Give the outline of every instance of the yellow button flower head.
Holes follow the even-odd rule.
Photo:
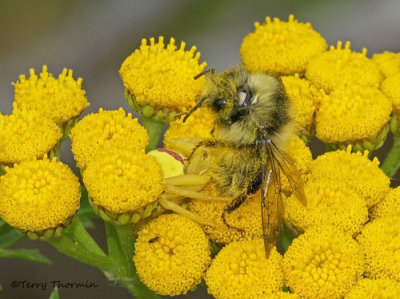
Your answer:
[[[32,160],[24,161],[19,164],[15,164],[13,168],[6,168],[7,173],[1,177],[0,184],[0,217],[4,219],[8,224],[23,231],[40,232],[44,230],[58,227],[75,214],[79,207],[80,193],[80,186],[78,178],[72,172],[67,165],[59,162],[54,158],[50,161],[46,157],[42,160]]]
[[[85,95],[85,91],[81,89],[82,79],[74,80],[72,76],[72,70],[64,69],[57,79],[52,76],[47,70],[47,66],[43,66],[42,72],[39,77],[35,73],[34,69],[30,69],[30,78],[28,79],[23,75],[20,76],[18,82],[14,83],[15,91],[15,103],[20,110],[33,110],[38,111],[58,124],[62,124],[70,119],[78,116],[89,104]]]
[[[394,280],[386,279],[375,279],[377,280],[369,279],[361,279],[356,286],[352,288],[350,292],[345,296],[345,299],[365,299],[386,298],[390,298],[394,299],[396,298],[400,298],[400,283]]]
[[[304,72],[309,61],[318,54],[326,50],[327,44],[323,37],[313,29],[310,23],[300,23],[291,14],[287,22],[282,21],[277,18],[272,19],[267,16],[265,24],[255,23],[255,31],[247,35],[243,40],[240,50],[240,55],[245,68],[251,72],[265,72],[275,74],[291,74]]]
[[[171,38],[169,44],[165,46],[163,37],[159,37],[158,43],[151,37],[149,45],[146,39],[143,39],[139,49],[135,50],[123,63],[120,69],[120,74],[126,89],[130,95],[134,109],[149,117],[158,111],[160,113],[159,117],[165,117],[169,120],[171,120],[170,114],[185,112],[196,103],[196,97],[202,90],[205,78],[201,77],[196,80],[193,78],[205,69],[206,63],[199,64],[200,52],[195,53],[197,47],[193,46],[189,51],[185,51],[185,44],[183,41],[178,49],[175,44],[175,40]]]
[[[311,86],[307,80],[300,78],[298,74],[294,76],[283,76],[282,81],[285,88],[287,94],[291,102],[293,119],[295,123],[295,132],[299,135],[303,135],[306,137],[310,137],[312,130],[313,120],[316,104],[320,101],[320,97],[322,97],[321,91],[317,90],[315,87]]]
[[[171,145],[170,140],[177,138],[200,138],[211,139],[212,137],[211,132],[214,126],[215,115],[216,114],[209,109],[205,108],[199,108],[189,117],[184,124],[182,119],[171,122],[169,127],[164,135],[164,146],[168,149]]]
[[[332,179],[328,178],[318,178],[320,179],[308,181],[305,185],[305,193],[307,200],[307,205],[305,208],[293,195],[285,201],[285,209],[289,221],[299,230],[303,231],[312,226],[321,225],[333,225],[340,229],[353,235],[361,231],[364,224],[368,219],[368,211],[365,200],[353,190],[349,188],[347,183],[339,180],[332,183]]]
[[[115,148],[99,152],[87,165],[87,169],[83,172],[83,181],[94,204],[116,214],[132,213],[137,209],[145,206],[157,200],[163,190],[162,180],[163,178],[161,168],[155,158],[149,155],[142,153],[124,149]]]
[[[344,87],[351,86],[355,84],[365,86],[379,87],[379,85],[383,78],[381,73],[377,66],[370,59],[365,56],[367,52],[365,47],[361,53],[354,52],[350,50],[350,42],[346,42],[345,47],[342,49],[342,42],[338,41],[336,49],[332,45],[329,51],[325,52],[311,60],[306,71],[306,76],[309,81],[318,88],[322,88],[328,93],[339,87]]]
[[[260,297],[263,299],[297,299],[300,297],[296,294],[282,291],[278,291],[278,292],[265,295],[266,296]]]
[[[392,101],[394,114],[398,117],[400,117],[400,70],[399,73],[397,73],[385,79],[382,83],[381,88],[385,95]]]
[[[137,118],[133,119],[131,114],[126,115],[122,107],[118,110],[106,111],[100,108],[98,113],[93,113],[86,116],[73,128],[71,132],[72,150],[79,169],[84,169],[88,163],[98,151],[108,148],[123,148],[143,152],[147,146],[149,137],[145,129],[139,124]]]
[[[384,75],[385,77],[389,77],[390,76],[400,72],[400,53],[395,53],[386,51],[384,52],[379,54],[375,54],[372,56],[372,60],[378,67]]]
[[[312,174],[310,179],[329,178],[332,182],[332,184],[336,184],[336,182],[348,182],[348,187],[354,190],[366,200],[368,208],[373,206],[384,198],[390,189],[390,180],[379,167],[379,162],[376,157],[372,161],[368,159],[368,152],[366,151],[362,154],[358,152],[356,153],[351,153],[351,147],[349,146],[346,151],[337,151],[325,153],[312,162],[310,169]]]
[[[234,228],[230,228],[223,223],[222,215],[227,203],[218,201],[208,201],[192,200],[188,205],[188,209],[209,222],[216,224],[216,226],[204,226],[203,228],[210,240],[220,243],[228,243],[242,239],[251,239],[259,237],[262,237],[262,231],[260,205],[260,192],[256,193],[256,194],[249,196],[246,200],[240,207],[230,214],[226,214],[226,222]],[[208,192],[210,195],[220,195],[215,189],[214,192]],[[201,192],[206,192],[208,190],[204,190]],[[236,229],[243,230],[240,232]]]
[[[146,225],[139,233],[135,246],[135,253],[134,260],[138,274],[143,283],[159,294],[172,296],[186,293],[200,283],[209,264],[210,260],[210,251],[208,241],[200,226],[185,217],[174,214],[169,214],[160,216]]]
[[[367,224],[361,233],[357,238],[362,248],[366,263],[366,269],[365,276],[369,278],[387,278],[396,280],[400,282],[400,216],[386,216],[388,217],[378,218]]]
[[[14,109],[14,112],[10,115],[0,115],[0,163],[7,164],[17,163],[28,159],[37,158],[41,158],[47,153],[52,150],[57,143],[61,138],[62,135],[56,124],[51,120],[44,117],[37,111],[19,111]]]
[[[386,195],[384,199],[377,203],[371,210],[371,217],[374,218],[390,216],[400,216],[400,187],[396,187],[398,188],[393,189]]]
[[[251,240],[245,240],[231,243],[224,247],[213,260],[206,274],[205,280],[208,287],[208,292],[217,299],[224,299],[237,298],[246,299],[261,298],[269,293],[280,291],[283,285],[282,256],[277,252],[275,248],[272,250],[268,259],[266,258],[264,244],[262,238]]]
[[[352,239],[350,235],[346,234],[339,229],[331,226],[318,226],[309,229],[293,241],[284,255],[284,270],[286,277],[286,285],[302,298],[342,298],[356,283],[364,271],[364,263],[362,253],[358,244]]]
[[[336,89],[321,102],[320,108],[316,115],[316,136],[325,143],[332,144],[337,146],[351,144],[355,145],[356,150],[368,149],[369,151],[379,148],[383,143],[389,130],[388,123],[392,109],[390,101],[381,91],[376,88],[353,85],[343,89]]]

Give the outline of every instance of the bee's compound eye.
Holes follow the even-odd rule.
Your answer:
[[[247,93],[246,92],[242,90],[238,90],[237,94],[238,96],[238,106],[243,106],[247,97]]]
[[[226,104],[226,100],[225,98],[221,98],[221,99],[216,100],[213,104],[215,108],[217,111],[223,109]]]

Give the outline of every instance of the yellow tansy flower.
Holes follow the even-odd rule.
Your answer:
[[[118,214],[133,214],[136,210],[154,202],[158,199],[163,190],[163,186],[162,181],[163,177],[161,168],[155,158],[149,155],[124,149],[115,148],[99,152],[87,165],[87,169],[83,172],[83,180],[90,197],[94,204],[112,213]]]
[[[295,132],[299,135],[303,135],[306,137],[310,137],[312,134],[312,130],[313,120],[316,104],[321,100],[319,99],[322,95],[321,92],[316,89],[315,87],[311,86],[307,80],[300,78],[298,74],[294,76],[283,76],[282,81],[285,88],[287,94],[290,100],[293,111],[292,112],[292,116],[295,123]]]
[[[388,77],[395,74],[400,72],[400,53],[396,53],[385,51],[385,52],[377,54],[372,55],[372,60],[378,67],[384,75],[386,77]]]
[[[353,235],[359,232],[362,228],[364,224],[368,219],[368,210],[366,204],[365,199],[360,196],[353,190],[348,187],[348,184],[342,181],[337,181],[333,183],[331,179],[325,178],[309,181],[305,186],[305,193],[307,200],[307,206],[303,206],[293,195],[285,201],[285,208],[288,219],[298,230],[303,231],[312,226],[321,225],[333,225],[338,228]]]
[[[296,294],[282,291],[279,291],[279,292],[268,294],[260,298],[265,299],[297,299],[300,297]]]
[[[0,114],[0,163],[7,164],[17,163],[28,159],[37,158],[41,158],[50,151],[52,150],[62,137],[62,135],[56,124],[51,120],[44,117],[37,111],[21,111],[16,110],[10,115],[4,115]]]
[[[351,147],[349,146],[346,151],[337,151],[325,153],[311,163],[311,179],[327,178],[331,180],[333,185],[337,182],[348,182],[348,187],[352,189],[366,200],[368,208],[373,206],[384,198],[390,189],[390,180],[379,167],[379,160],[375,157],[372,161],[368,159],[368,151],[365,151],[363,155],[359,152],[355,153],[351,153]]]
[[[0,178],[0,217],[4,219],[8,224],[23,231],[37,232],[58,227],[75,214],[79,207],[80,193],[80,186],[79,181],[67,165],[59,162],[54,158],[50,161],[46,157],[42,160],[30,160],[15,164],[13,168],[6,168],[6,174]]]
[[[337,146],[351,144],[355,145],[355,149],[363,149],[374,150],[382,146],[388,132],[388,123],[392,109],[392,106],[389,100],[381,91],[376,88],[364,86],[354,85],[343,89],[336,89],[330,94],[324,98],[316,115],[316,136],[325,143],[332,144]]]
[[[352,239],[350,235],[346,234],[339,229],[331,226],[318,226],[309,229],[293,241],[284,255],[284,270],[286,277],[286,285],[302,298],[341,298],[353,287],[364,272],[364,263],[361,250],[358,244]]]
[[[151,38],[149,43],[143,38],[139,49],[135,50],[123,63],[120,69],[120,74],[125,87],[129,94],[129,100],[134,109],[149,117],[159,112],[158,117],[171,119],[170,115],[187,111],[190,107],[195,105],[196,101],[196,97],[201,91],[204,84],[204,76],[197,79],[193,78],[204,70],[206,63],[199,64],[200,52],[195,53],[197,47],[193,46],[190,50],[185,51],[185,44],[183,41],[178,49],[175,44],[175,40],[171,38],[169,44],[165,46],[163,37],[159,37],[157,44],[154,38]]]
[[[400,298],[400,283],[394,280],[386,279],[375,279],[377,280],[369,279],[361,279],[356,286],[352,288],[350,292],[345,296],[345,299],[371,299],[382,298],[393,299]]]
[[[387,216],[389,217],[378,218],[367,224],[361,233],[357,238],[362,248],[366,263],[366,269],[365,276],[369,278],[388,278],[400,281],[400,216]]]
[[[169,214],[160,216],[146,225],[139,233],[135,246],[135,253],[134,260],[138,274],[142,282],[159,294],[172,296],[186,293],[200,283],[209,264],[210,260],[210,251],[208,241],[200,226],[185,217],[174,214]]]
[[[386,195],[384,199],[378,202],[371,210],[371,217],[374,218],[390,216],[400,216],[400,187],[396,187],[398,188],[393,189]]]
[[[381,88],[384,94],[391,100],[393,107],[393,114],[392,118],[390,122],[390,128],[392,132],[397,135],[400,134],[400,72],[385,79],[382,83]]]
[[[214,127],[214,121],[216,116],[214,112],[209,109],[205,108],[199,108],[183,123],[182,119],[177,120],[170,123],[169,127],[166,131],[164,135],[164,145],[166,148],[170,148],[171,144],[170,140],[177,138],[198,138],[211,139],[212,137],[211,132]]]
[[[98,113],[93,113],[86,116],[73,128],[71,132],[72,152],[79,168],[84,169],[88,163],[98,151],[108,148],[123,148],[138,151],[144,153],[146,147],[149,139],[147,132],[138,122],[136,118],[133,119],[131,114],[126,115],[123,109],[111,111],[105,111],[100,108]]]
[[[304,72],[309,61],[318,54],[326,50],[327,44],[323,37],[313,29],[310,23],[300,23],[291,14],[287,22],[282,21],[277,18],[271,20],[270,16],[266,18],[266,23],[261,25],[258,21],[255,24],[255,31],[249,34],[244,38],[240,48],[240,55],[245,68],[251,72],[265,72],[275,74],[291,74]]]
[[[232,227],[230,228],[224,224],[222,217],[224,210],[227,204],[226,202],[216,201],[192,200],[187,206],[189,210],[198,215],[209,222],[214,223],[216,226],[204,226],[203,229],[208,234],[209,239],[217,243],[228,243],[242,239],[251,239],[259,237],[262,237],[261,213],[260,200],[261,196],[259,192],[250,196],[246,200],[240,207],[230,214],[226,214],[226,222]],[[219,194],[216,190],[210,194],[218,196]],[[205,190],[201,192],[207,192]]]
[[[206,274],[205,280],[208,287],[208,292],[217,299],[237,299],[235,298],[247,299],[262,298],[266,295],[281,290],[283,285],[282,256],[277,252],[275,248],[272,250],[268,259],[266,258],[264,244],[262,238],[233,242],[224,247],[213,260]]]
[[[322,88],[328,93],[339,87],[347,87],[355,84],[365,86],[379,87],[379,85],[383,78],[381,73],[377,66],[370,59],[365,56],[367,52],[365,47],[361,53],[354,52],[350,50],[350,42],[346,42],[345,47],[342,49],[342,42],[338,41],[336,49],[332,45],[327,52],[320,54],[309,62],[306,72],[307,79],[318,88]]]
[[[25,75],[21,75],[18,82],[14,83],[15,91],[15,103],[20,110],[33,110],[38,111],[58,124],[62,124],[70,119],[78,116],[89,104],[85,95],[85,91],[81,89],[82,79],[74,80],[72,76],[72,70],[64,69],[57,79],[52,76],[47,70],[47,66],[44,65],[39,77],[36,75],[34,69],[30,69],[30,76],[28,80]]]

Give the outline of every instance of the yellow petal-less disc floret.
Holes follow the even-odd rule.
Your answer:
[[[390,101],[381,91],[376,88],[364,86],[354,85],[343,89],[336,89],[323,100],[316,115],[316,136],[325,143],[337,145],[348,144],[357,144],[361,147],[371,150],[379,148],[383,143],[386,137],[388,130],[388,123],[392,109]]]
[[[398,188],[393,189],[386,195],[384,199],[379,202],[371,209],[370,213],[372,218],[384,217],[389,216],[400,216],[400,187],[396,187]]]
[[[396,280],[400,283],[400,216],[395,217],[387,216],[389,217],[377,218],[367,224],[357,239],[360,244],[363,251],[366,264],[366,269],[365,276],[369,278],[387,278]]]
[[[385,79],[382,83],[381,88],[383,92],[391,101],[393,105],[393,110],[394,114],[398,117],[400,117],[400,70],[399,73],[393,75]]]
[[[384,75],[386,77],[388,77],[395,74],[400,72],[400,53],[396,53],[385,51],[385,52],[377,54],[372,55],[372,60],[378,67]]]
[[[0,115],[0,163],[7,164],[17,163],[28,159],[37,158],[41,158],[50,151],[51,151],[60,139],[62,135],[56,124],[52,121],[44,117],[37,111],[23,111],[16,110],[10,115]]]
[[[364,272],[364,263],[362,253],[358,244],[352,239],[350,235],[346,234],[339,229],[331,226],[318,226],[309,229],[293,241],[284,255],[284,270],[286,278],[286,284],[291,290],[302,298],[341,298],[353,287]]]
[[[265,72],[275,74],[291,74],[304,72],[310,59],[326,50],[327,44],[323,37],[316,31],[312,27],[310,23],[300,23],[291,14],[287,22],[274,18],[266,17],[266,24],[255,23],[255,31],[249,34],[244,38],[240,48],[240,55],[245,68],[251,72]]]
[[[353,190],[349,188],[347,183],[339,180],[332,183],[332,180],[328,178],[318,178],[320,179],[310,181],[305,184],[304,189],[307,200],[307,206],[303,206],[293,195],[285,201],[285,209],[289,222],[293,224],[299,231],[303,231],[312,226],[323,225],[333,225],[338,228],[353,235],[362,230],[364,224],[368,219],[368,210],[366,204],[365,199],[360,196]]]
[[[312,133],[312,128],[314,115],[316,104],[320,102],[321,92],[314,87],[309,85],[311,84],[307,80],[300,78],[298,74],[294,76],[282,76],[282,82],[289,99],[290,99],[292,110],[292,116],[295,123],[295,132],[299,135],[303,135],[309,137]]]
[[[393,299],[400,298],[400,283],[394,280],[386,279],[375,279],[377,280],[369,279],[361,279],[356,286],[352,288],[350,292],[345,296],[345,299],[371,299],[382,298]]]
[[[342,42],[339,41],[336,48],[332,46],[330,48],[327,52],[320,54],[309,62],[306,72],[306,78],[314,85],[318,88],[322,88],[328,93],[338,88],[351,86],[355,84],[365,86],[370,86],[378,88],[383,77],[377,66],[369,58],[365,57],[367,52],[365,48],[361,53],[354,52],[350,50],[350,42],[346,42],[345,47],[342,49]]]
[[[106,210],[117,214],[130,213],[157,200],[163,190],[163,186],[162,182],[163,176],[161,168],[157,161],[154,157],[139,152],[135,152],[125,149],[115,148],[99,152],[87,165],[87,167],[83,173],[83,180],[90,197],[94,204],[103,208]]]
[[[80,186],[79,181],[67,165],[59,162],[54,158],[50,161],[46,157],[42,160],[30,160],[15,164],[13,168],[6,168],[6,174],[0,178],[0,217],[4,219],[9,225],[24,231],[37,232],[56,227],[63,224],[66,220],[74,215],[79,208],[80,192]]]
[[[107,111],[100,109],[98,113],[93,113],[86,116],[73,128],[71,132],[72,152],[79,168],[84,169],[88,163],[98,151],[110,148],[122,148],[142,152],[144,153],[146,147],[149,139],[147,132],[138,122],[136,118],[133,119],[131,114],[126,115],[121,107],[119,110]]]
[[[235,298],[247,299],[262,298],[270,293],[280,291],[283,285],[282,256],[273,248],[268,259],[266,258],[264,244],[262,238],[252,240],[245,240],[231,243],[224,247],[213,260],[210,267],[207,271],[205,279],[208,288],[208,292],[217,299],[237,299]]]
[[[134,260],[138,275],[143,283],[156,292],[161,295],[168,295],[172,296],[186,293],[200,283],[210,262],[210,251],[208,241],[200,226],[185,217],[174,214],[169,214],[160,216],[146,225],[139,233],[135,246],[135,253]]]
[[[81,89],[82,79],[74,80],[72,76],[72,70],[64,69],[57,79],[52,76],[47,70],[47,66],[44,65],[39,77],[36,75],[34,69],[30,69],[30,77],[27,79],[25,75],[21,75],[18,82],[14,83],[15,91],[15,103],[20,110],[33,110],[38,111],[58,124],[63,123],[70,119],[78,116],[89,104],[85,95],[85,91]]]
[[[297,299],[300,297],[296,294],[282,291],[278,291],[278,292],[265,295],[266,296],[260,297],[263,299]]]
[[[164,144],[167,149],[171,146],[170,141],[171,139],[180,138],[200,138],[211,139],[212,137],[211,132],[214,126],[214,121],[216,116],[214,112],[209,109],[205,108],[199,108],[189,117],[184,124],[182,119],[171,122],[169,127],[166,131],[164,135]]]
[[[223,221],[222,216],[227,203],[219,201],[208,201],[192,200],[188,205],[189,210],[211,223],[215,223],[215,226],[204,226],[203,228],[210,240],[215,242],[224,244],[243,239],[250,239],[262,237],[262,231],[260,205],[260,192],[256,193],[256,194],[249,196],[241,206],[231,213],[225,216],[226,222],[232,227],[228,227]],[[207,193],[217,196],[220,194],[215,190]],[[206,193],[206,190],[201,191]],[[239,228],[242,231],[238,231]]]
[[[183,41],[179,48],[175,45],[175,41],[172,37],[169,43],[165,46],[163,37],[159,37],[157,44],[154,38],[151,38],[149,43],[143,38],[139,49],[135,50],[123,63],[120,69],[120,74],[124,84],[125,88],[133,99],[134,105],[139,106],[132,108],[146,114],[143,108],[147,106],[147,110],[153,109],[153,113],[166,109],[172,113],[179,113],[187,111],[190,107],[195,105],[196,101],[196,97],[202,90],[204,83],[204,76],[195,80],[194,77],[204,70],[206,63],[199,64],[200,52],[195,53],[197,47],[193,46],[190,50],[185,51],[185,44]]]
[[[348,183],[348,187],[354,190],[366,200],[368,208],[370,208],[383,199],[390,190],[390,180],[380,168],[378,159],[375,157],[372,161],[368,159],[368,151],[366,151],[362,154],[359,152],[355,153],[351,153],[351,147],[349,146],[346,151],[337,151],[325,153],[311,163],[311,179],[327,178],[331,180],[333,185],[334,184],[339,181]]]

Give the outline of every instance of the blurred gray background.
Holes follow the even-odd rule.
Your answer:
[[[118,73],[122,61],[139,46],[141,39],[163,35],[167,39],[172,36],[178,41],[186,41],[188,49],[195,44],[202,55],[200,60],[219,71],[240,61],[238,51],[243,37],[254,30],[254,21],[264,22],[265,16],[278,17],[285,20],[292,12],[299,21],[308,22],[327,39],[328,44],[335,44],[339,40],[352,42],[352,49],[358,51],[366,46],[369,56],[386,50],[400,52],[400,0],[358,0],[354,1],[300,0],[260,1],[197,0],[193,1],[165,0],[129,1],[125,0],[103,1],[6,0],[0,0],[0,111],[6,115],[12,111],[13,89],[11,83],[17,81],[19,74],[28,74],[29,68],[34,67],[38,73],[45,63],[50,72],[57,76],[65,66],[74,70],[74,77],[83,77],[83,87],[91,104],[84,114],[97,111],[101,107],[106,109],[129,108],[123,97],[123,86]],[[61,298],[132,298],[123,288],[107,281],[99,271],[61,255],[44,242],[23,240],[17,247],[40,247],[42,252],[54,261],[52,266],[40,265],[18,260],[0,259],[0,283],[4,289],[0,293],[0,298],[10,299],[31,298],[48,298],[50,290],[43,291],[34,289],[10,288],[11,280],[28,280],[32,282],[59,280],[63,282],[94,282],[100,286],[95,289],[61,289]],[[69,143],[65,142],[62,149],[62,159],[76,170]],[[95,231],[91,231],[104,247],[103,227],[99,220]],[[189,298],[210,298],[203,290],[190,293]],[[377,156],[383,157],[391,140],[389,139],[385,148],[378,151]]]

